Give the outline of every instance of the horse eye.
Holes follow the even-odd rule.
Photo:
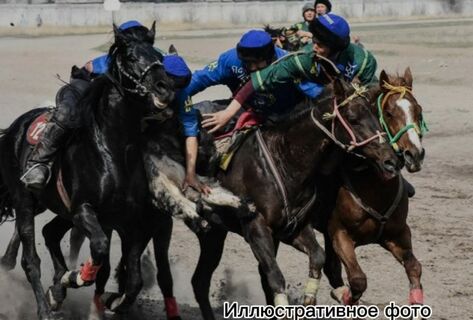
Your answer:
[[[385,111],[385,114],[386,118],[390,118],[389,119],[393,118],[393,114],[389,111]]]

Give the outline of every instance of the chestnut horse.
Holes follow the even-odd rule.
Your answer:
[[[320,228],[320,221],[314,223],[325,233],[326,264],[324,270],[329,279],[331,285],[335,288],[332,292],[332,297],[345,304],[357,304],[367,287],[367,278],[357,261],[355,248],[367,244],[378,244],[390,252],[404,267],[410,283],[409,304],[423,304],[423,294],[421,282],[421,265],[413,253],[410,228],[406,222],[409,202],[402,175],[388,181],[380,179],[376,173],[368,166],[362,165],[354,167],[344,166],[345,170],[341,174],[341,187],[338,191],[335,208],[326,225]],[[408,67],[403,76],[389,76],[382,70],[380,77],[380,84],[369,91],[372,110],[379,118],[382,126],[385,130],[392,146],[404,163],[409,172],[420,171],[425,152],[421,143],[422,135],[427,129],[422,117],[422,109],[412,93],[412,74]],[[343,285],[340,260],[346,268],[349,287]]]

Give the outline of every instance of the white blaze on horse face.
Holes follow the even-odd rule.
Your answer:
[[[414,123],[412,115],[410,111],[411,107],[411,102],[406,99],[401,99],[396,102],[396,103],[403,111],[405,113],[406,125],[412,124]],[[418,134],[414,128],[410,128],[407,132],[409,138],[412,144],[415,145],[419,152],[423,151],[422,150],[422,146],[419,135]]]

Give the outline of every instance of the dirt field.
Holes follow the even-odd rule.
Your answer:
[[[360,35],[365,46],[375,53],[380,67],[390,72],[403,72],[405,67],[411,66],[414,76],[414,92],[424,111],[430,130],[423,141],[427,154],[422,172],[406,176],[416,187],[417,193],[411,204],[409,222],[412,228],[415,253],[423,266],[423,282],[427,304],[433,307],[435,320],[472,319],[470,301],[473,297],[473,217],[472,213],[473,141],[473,19],[457,21],[437,21],[402,24],[372,24],[354,27],[354,34]],[[56,72],[66,79],[71,64],[81,64],[101,53],[95,49],[110,39],[110,35],[92,35],[37,38],[0,38],[0,127],[5,127],[20,114],[34,106],[53,100],[60,83],[55,77]],[[216,311],[224,299],[243,303],[262,304],[264,300],[256,270],[256,263],[247,244],[238,236],[230,234],[221,264],[214,276],[211,292]],[[370,283],[363,299],[366,303],[384,305],[392,301],[402,304],[407,303],[408,282],[403,269],[388,253],[375,245],[358,249],[358,257]],[[193,296],[190,279],[198,257],[198,245],[195,236],[178,221],[174,230],[171,252],[175,282],[175,293],[180,303],[184,320],[200,319],[200,314]],[[0,319],[33,319],[36,308],[33,296],[20,265],[11,273],[0,272]],[[173,43],[188,60],[193,69],[197,69],[237,42],[239,36],[195,37],[191,34],[187,37],[159,39],[158,46],[164,48]],[[292,297],[297,298],[302,292],[306,278],[308,262],[302,254],[283,246],[278,257]],[[164,319],[163,303],[151,276],[143,296],[128,319]],[[82,289],[71,293],[64,308],[67,319],[86,319],[92,290]],[[41,225],[52,216],[48,214],[37,219],[38,247],[42,260],[43,282],[45,287],[51,283],[52,267],[39,232]],[[227,97],[229,92],[224,88],[217,87],[195,97],[193,101]],[[4,251],[13,226],[7,224],[0,227],[0,255]],[[319,293],[320,303],[327,304],[335,303],[329,297],[330,288],[324,277]],[[118,250],[115,242],[113,249],[115,262]],[[84,260],[88,252],[86,247],[81,254]],[[115,284],[111,282],[108,289],[113,290]],[[149,299],[159,300],[156,304]]]

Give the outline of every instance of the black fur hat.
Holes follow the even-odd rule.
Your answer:
[[[316,0],[314,4],[314,9],[317,5],[318,4],[324,4],[327,8],[327,12],[325,13],[327,13],[331,12],[332,6],[331,2],[328,0]]]

